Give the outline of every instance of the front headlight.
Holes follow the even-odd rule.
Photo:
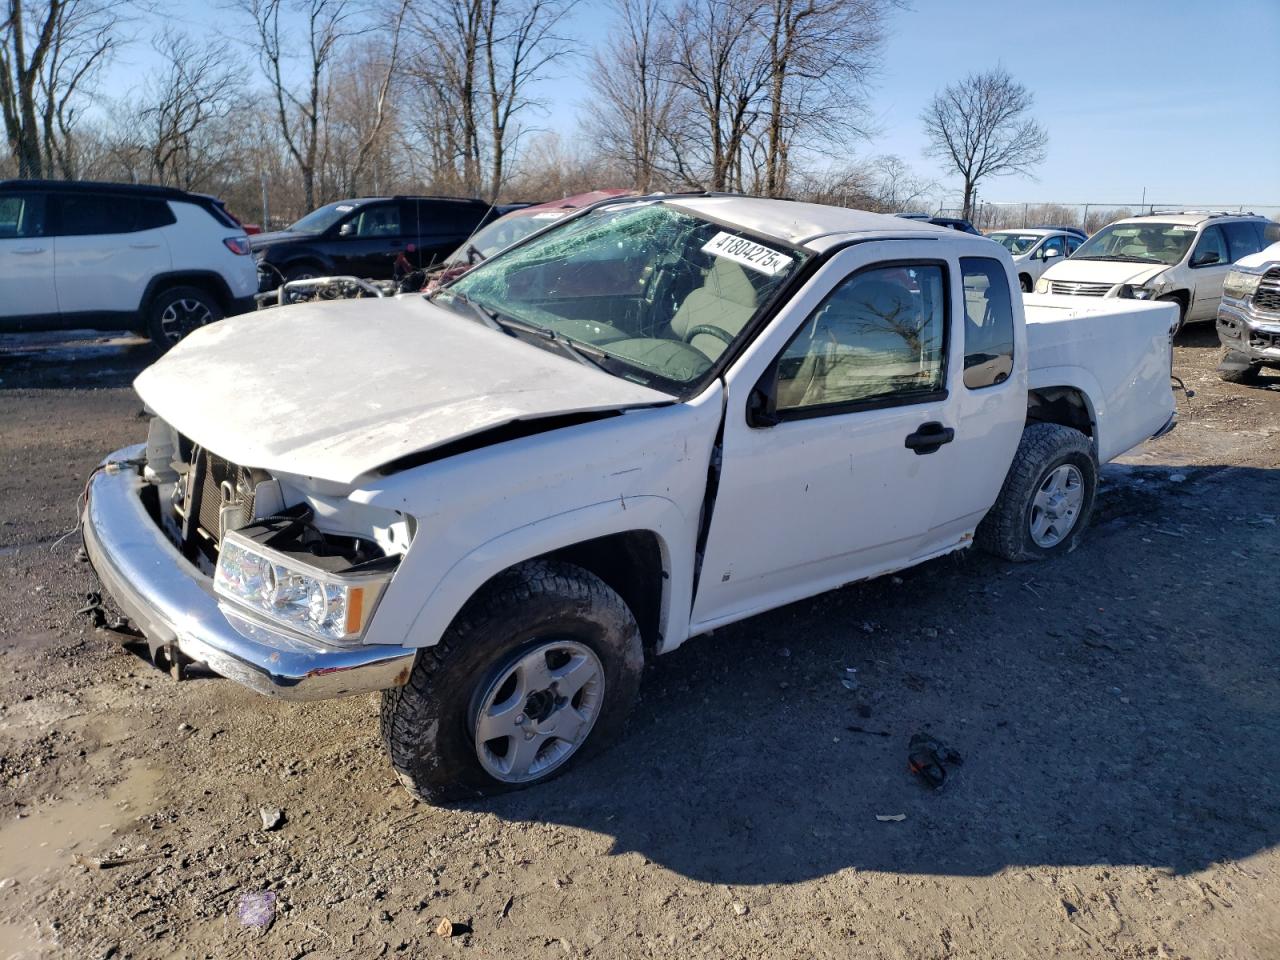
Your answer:
[[[1120,298],[1143,300],[1151,300],[1156,298],[1158,291],[1149,287],[1126,284],[1121,284],[1117,290],[1116,296]]]
[[[1239,270],[1231,269],[1228,274],[1224,283],[1223,296],[1242,300],[1251,298],[1258,288],[1262,275]]]
[[[323,570],[261,545],[231,530],[225,535],[220,549],[214,580],[215,592],[267,618],[327,643],[342,643],[359,641],[391,573],[336,573]]]
[[[1041,277],[1037,282],[1035,289],[1037,293],[1046,294],[1050,291],[1049,281]]]

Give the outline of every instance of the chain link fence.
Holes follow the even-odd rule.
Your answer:
[[[1247,204],[1173,203],[1143,201],[1129,204],[1092,202],[1078,203],[1046,202],[997,202],[979,201],[970,222],[984,232],[997,229],[1046,225],[1079,227],[1091,234],[1107,224],[1126,217],[1156,212],[1203,211],[1235,213],[1253,213],[1280,221],[1280,204]],[[935,215],[961,217],[961,207],[940,208]]]

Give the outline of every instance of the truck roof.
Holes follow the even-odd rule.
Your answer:
[[[677,195],[664,198],[667,202],[709,218],[721,220],[742,228],[777,238],[797,246],[803,246],[819,251],[842,239],[857,237],[866,239],[875,236],[961,240],[969,236],[950,229],[900,217],[820,204],[735,195]]]

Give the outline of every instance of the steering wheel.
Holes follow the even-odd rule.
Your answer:
[[[704,334],[711,336],[722,341],[726,346],[732,343],[735,336],[720,328],[709,324],[698,324],[688,330],[684,338],[684,343],[690,343],[697,335]]]

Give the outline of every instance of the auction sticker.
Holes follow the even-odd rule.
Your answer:
[[[774,276],[792,265],[792,258],[767,246],[721,231],[702,247],[702,251],[733,261],[768,276]]]

